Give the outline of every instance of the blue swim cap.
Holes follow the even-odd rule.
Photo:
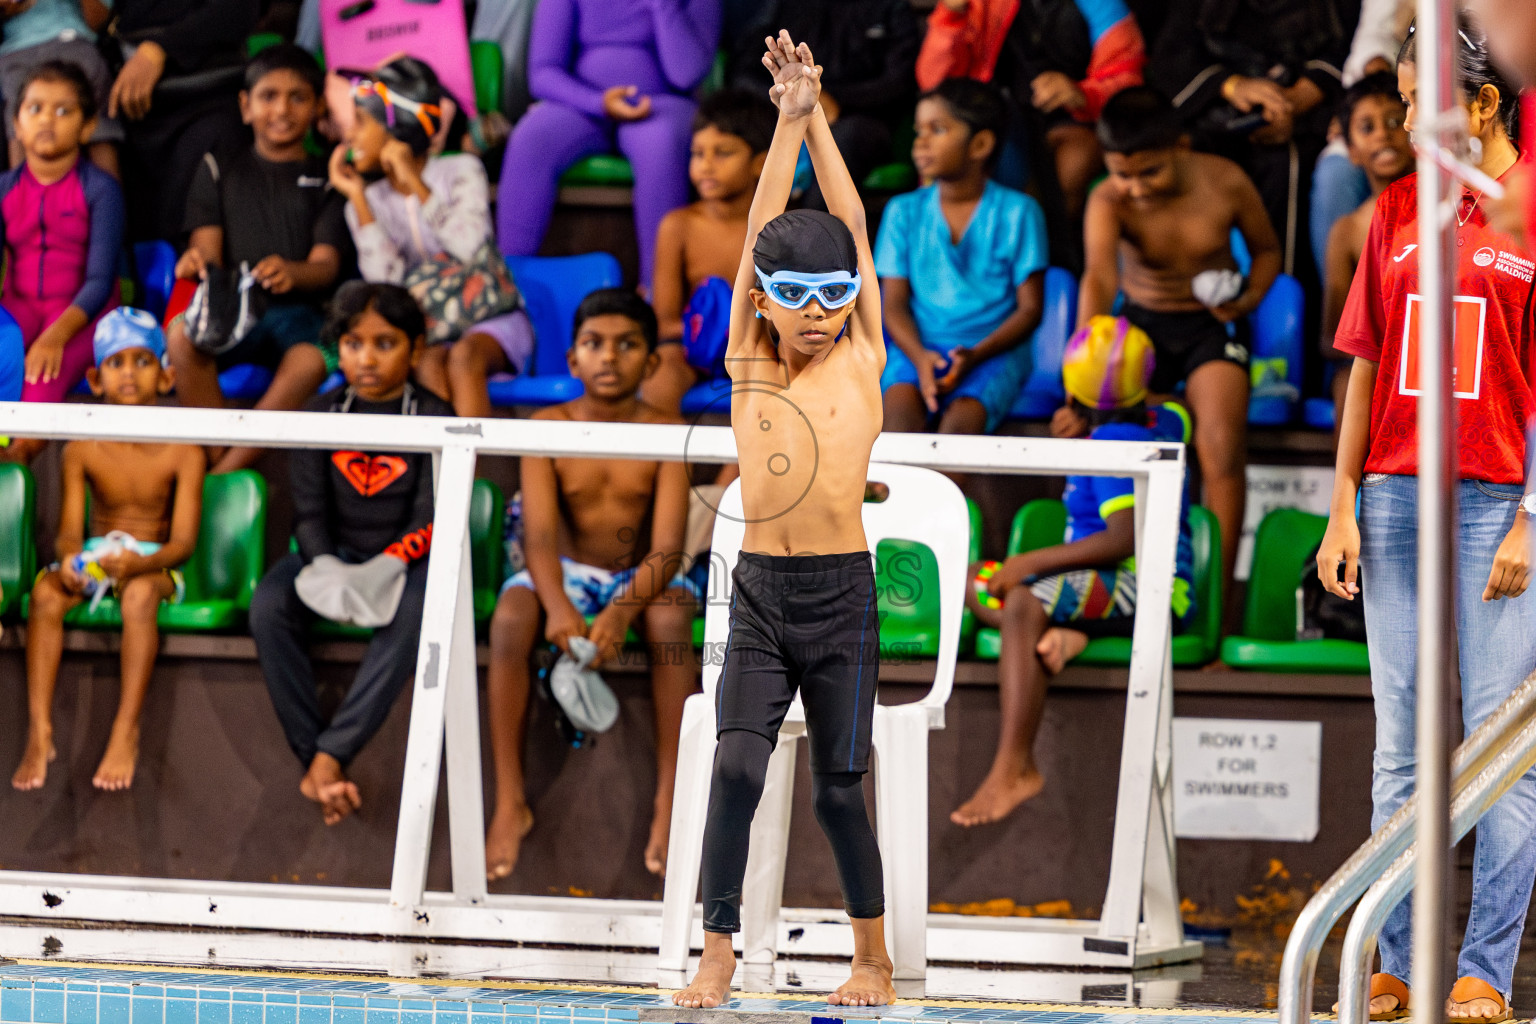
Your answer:
[[[94,355],[97,368],[114,354],[128,349],[142,347],[153,353],[157,360],[163,361],[166,349],[165,335],[154,316],[146,311],[122,305],[112,310],[98,322],[94,335]]]

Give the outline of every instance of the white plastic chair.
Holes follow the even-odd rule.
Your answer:
[[[931,469],[872,463],[868,479],[889,487],[887,500],[863,505],[863,523],[871,552],[884,538],[917,541],[931,548],[937,562],[941,629],[933,686],[924,698],[908,704],[876,707],[872,735],[876,792],[876,829],[883,861],[889,947],[899,980],[925,977],[928,879],[928,731],[944,728],[944,709],[954,681],[969,550],[969,516],[965,499],[952,481]],[[685,703],[664,893],[659,967],[665,970],[686,970],[698,891],[705,821],[716,738],[714,702],[728,636],[731,575],[740,551],[744,519],[738,480],[723,495],[713,533],[709,595],[706,612],[703,691]],[[772,963],[776,955],[794,776],[795,744],[805,733],[805,712],[798,694],[782,727],[752,829],[742,911],[744,961]]]

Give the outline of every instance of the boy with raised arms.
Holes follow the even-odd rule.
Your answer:
[[[864,803],[862,777],[868,768],[879,653],[874,569],[861,518],[869,458],[883,420],[880,378],[885,362],[878,289],[861,201],[818,103],[821,73],[807,46],[783,32],[768,41],[763,63],[772,73],[779,120],[750,213],[745,252],[735,279],[726,366],[733,383],[732,424],[738,451],[746,529],[733,581],[730,636],[717,695],[718,742],[707,814],[702,867],[705,945],[697,976],[673,1001],[683,1007],[717,1007],[729,998],[750,829],[780,725],[798,689],[806,709],[816,815],[832,846],[855,941],[852,977],[827,999],[835,1005],[880,1005],[895,998],[883,929],[884,902],[881,857]],[[784,212],[801,143],[807,145],[828,211]]]

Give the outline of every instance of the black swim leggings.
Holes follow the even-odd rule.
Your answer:
[[[720,735],[716,751],[706,824],[702,865],[704,928],[707,932],[732,933],[740,930],[739,911],[748,856],[750,827],[763,790],[774,743],[756,732],[730,729]],[[882,858],[866,810],[861,773],[812,773],[815,815],[830,843],[839,872],[845,908],[851,918],[874,918],[884,915]]]

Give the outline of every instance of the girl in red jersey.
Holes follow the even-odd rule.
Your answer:
[[[1417,175],[1408,175],[1382,192],[1335,340],[1336,348],[1355,357],[1344,407],[1330,523],[1317,558],[1319,576],[1330,591],[1352,600],[1361,569],[1369,580],[1365,608],[1377,726],[1373,771],[1373,829],[1387,820],[1413,793],[1415,773],[1415,700],[1417,648],[1417,409],[1420,357]],[[1459,471],[1458,567],[1453,588],[1465,730],[1472,731],[1536,666],[1536,597],[1527,596],[1530,514],[1536,499],[1525,499],[1526,427],[1531,411],[1532,281],[1536,263],[1521,243],[1489,226],[1480,193],[1464,188],[1455,209],[1455,332],[1452,377],[1456,400]],[[1512,977],[1536,868],[1536,781],[1536,771],[1521,779],[1477,826],[1472,911],[1446,1013],[1452,1019],[1507,1021]],[[1508,176],[1518,160],[1518,95],[1491,65],[1482,32],[1464,18],[1455,36],[1464,107],[1481,171],[1496,179]],[[1410,910],[1407,899],[1391,915],[1381,935],[1382,972],[1371,978],[1371,1019],[1396,1019],[1409,1005]],[[1416,119],[1416,38],[1411,34],[1399,58],[1398,77],[1410,132]]]

